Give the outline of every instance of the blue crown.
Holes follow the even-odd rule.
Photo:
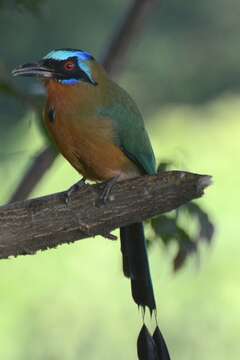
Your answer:
[[[76,57],[81,61],[85,61],[92,60],[94,59],[92,55],[89,52],[81,50],[74,49],[70,49],[66,48],[68,49],[57,49],[52,51],[46,55],[43,59],[50,59],[62,61],[60,60],[66,60],[70,57]]]

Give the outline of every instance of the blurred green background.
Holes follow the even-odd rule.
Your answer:
[[[238,169],[240,148],[240,100],[239,96],[240,80],[239,16],[240,4],[233,1],[189,1],[166,0],[159,3],[146,20],[144,32],[132,46],[124,64],[124,70],[118,80],[133,96],[143,113],[158,160],[172,159],[176,168],[213,175],[214,183],[200,203],[217,225],[214,241],[210,247],[201,245],[199,258],[191,258],[180,272],[173,274],[171,261],[176,249],[174,244],[166,249],[160,242],[150,249],[150,258],[153,280],[158,301],[160,323],[174,360],[238,359],[240,351],[239,339],[240,327],[240,289],[237,279],[240,247],[239,234],[240,170]],[[129,282],[122,277],[119,243],[98,237],[35,255],[0,261],[0,358],[7,360],[65,360],[136,359],[135,343],[141,320],[131,297]],[[91,51],[97,59],[105,52],[107,44],[131,1],[124,0],[83,1],[71,0],[65,1],[0,1],[0,23],[1,37],[0,60],[0,131],[1,137],[0,160],[1,204],[6,203],[28,167],[47,142],[38,120],[34,114],[23,102],[12,97],[6,85],[10,83],[29,93],[39,92],[39,86],[35,81],[22,79],[15,83],[10,78],[10,70],[19,64],[40,58],[53,48],[64,47],[82,48]],[[30,196],[38,196],[63,190],[80,178],[61,156]]]

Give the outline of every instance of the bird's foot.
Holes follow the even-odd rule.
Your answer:
[[[64,196],[65,194],[65,201],[66,205],[68,205],[71,199],[71,195],[75,192],[82,188],[89,185],[86,184],[86,180],[83,176],[82,179],[76,183],[71,186],[65,193]]]
[[[118,180],[118,176],[107,181],[104,185],[104,187],[99,197],[97,202],[97,206],[99,206],[99,207],[104,205],[108,202],[110,195],[112,189],[114,185],[117,181]]]

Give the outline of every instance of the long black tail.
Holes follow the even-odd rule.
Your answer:
[[[148,307],[151,313],[156,309],[156,306],[153,289],[149,267],[148,260],[147,251],[145,241],[143,223],[135,223],[121,228],[120,229],[121,249],[123,257],[123,271],[125,276],[131,279],[131,285],[132,295],[134,300],[138,305],[144,307],[142,308]]]
[[[143,225],[142,223],[135,223],[130,225],[120,228],[121,249],[123,258],[123,271],[125,276],[131,279],[131,286],[132,296],[137,305],[142,307],[144,311],[147,306],[151,313],[156,310],[156,306],[150,272]],[[170,360],[170,358],[166,344],[157,324],[153,336],[150,335],[145,324],[144,323],[139,335],[137,344],[138,352],[138,356],[139,360]]]

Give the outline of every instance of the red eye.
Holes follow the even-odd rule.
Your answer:
[[[67,61],[64,65],[64,69],[68,71],[70,71],[74,70],[75,66],[75,63],[72,61]]]

